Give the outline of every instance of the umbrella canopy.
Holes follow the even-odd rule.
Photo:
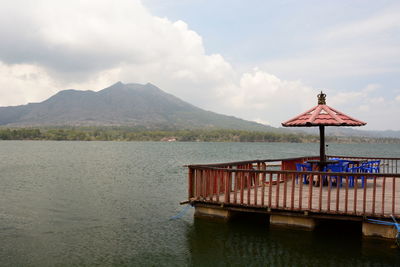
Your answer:
[[[314,127],[319,126],[320,134],[320,161],[323,162],[325,161],[325,126],[362,126],[367,124],[362,121],[353,118],[333,108],[326,105],[326,95],[322,91],[318,96],[318,105],[307,111],[287,121],[282,123],[282,126],[287,127]],[[321,170],[325,164],[321,164]]]

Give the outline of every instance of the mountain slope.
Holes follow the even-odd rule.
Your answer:
[[[180,129],[215,128],[267,131],[275,130],[274,128],[260,124],[203,110],[164,92],[152,84],[124,84],[119,82],[98,92],[90,91],[66,90],[62,91],[40,103],[33,103],[21,106],[7,107],[0,107],[0,125],[25,127],[30,126],[137,126],[153,129],[162,128]]]

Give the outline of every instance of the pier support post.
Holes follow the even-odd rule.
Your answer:
[[[396,237],[397,232],[394,226],[383,225],[370,223],[366,222],[362,222],[362,232],[364,236],[371,237],[378,237],[390,239],[395,239]]]
[[[287,226],[289,227],[300,228],[308,230],[312,230],[315,228],[316,224],[316,220],[312,218],[299,216],[295,216],[277,215],[270,215],[270,224],[272,225]]]
[[[195,212],[194,216],[200,218],[214,219],[227,221],[231,219],[234,214],[234,212],[226,209],[217,207],[213,208],[209,207],[196,206],[195,208]]]

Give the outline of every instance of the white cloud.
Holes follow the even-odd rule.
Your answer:
[[[46,70],[39,66],[28,64],[7,65],[0,62],[0,106],[17,105],[23,103],[40,101],[57,91],[54,89],[61,85],[49,76]]]
[[[266,125],[269,125],[272,124],[268,121],[258,118],[251,120],[254,121],[258,123]]]
[[[262,114],[264,118],[268,118],[272,125],[279,126],[281,122],[287,120],[289,116],[293,116],[300,110],[317,104],[316,91],[311,88],[304,85],[300,82],[296,81],[284,81],[273,75],[255,68],[253,71],[244,73],[241,76],[239,82],[235,87],[231,88],[231,92],[226,92],[224,109],[232,108],[241,110],[248,120]]]
[[[379,89],[383,87],[379,84],[369,84],[362,90],[367,93],[377,91],[375,90]]]
[[[400,73],[400,51],[397,44],[370,44],[366,43],[360,44],[350,44],[345,41],[341,41],[334,44],[316,49],[310,52],[306,52],[295,57],[283,58],[268,61],[263,64],[264,69],[276,71],[279,75],[296,79],[300,78],[307,81],[315,83],[332,79],[344,79],[358,77],[366,77],[375,75]]]
[[[348,92],[340,92],[333,96],[334,97],[329,98],[329,105],[335,106],[349,103],[353,103],[361,97],[363,96],[363,93],[359,91],[350,91]]]
[[[340,92],[333,95],[329,102],[334,106],[336,105],[353,104],[361,101],[375,103],[384,101],[384,97],[371,97],[371,94],[381,87],[381,85],[377,84],[369,84],[360,90],[356,91],[352,91]]]
[[[393,30],[400,29],[399,6],[393,6],[389,9],[385,10],[379,14],[374,15],[363,20],[356,21],[349,23],[344,26],[335,27],[326,33],[325,37],[328,41],[337,39],[352,38],[368,37],[372,34],[380,34],[387,31]]]
[[[139,64],[158,61],[159,62],[184,59],[194,55],[204,55],[204,50],[200,36],[188,29],[186,24],[180,21],[173,23],[165,19],[152,16],[139,1],[121,0],[116,3],[108,0],[86,1],[71,0],[67,2],[61,1],[38,0],[34,2],[30,1],[16,0],[2,8],[2,20],[9,22],[0,28],[3,41],[0,45],[0,55],[3,61],[8,63],[33,62],[43,65],[61,73],[66,72],[91,72],[110,68],[118,66],[122,63]],[[9,25],[14,25],[15,31],[9,31]],[[30,9],[29,13],[24,11]]]
[[[370,107],[367,105],[361,105],[357,108],[359,108],[359,110],[365,112],[370,111]]]
[[[384,103],[385,101],[384,97],[376,97],[369,99],[369,102],[372,104],[377,104]]]
[[[294,56],[291,54],[289,58],[281,57],[264,63],[264,68],[268,70],[272,70],[282,77],[296,79],[300,78],[309,83],[322,83],[328,80],[346,79],[350,80],[355,78],[366,79],[374,75],[398,75],[400,72],[400,51],[399,47],[400,39],[399,35],[400,25],[400,5],[397,4],[383,10],[378,10],[371,15],[367,16],[356,16],[358,19],[348,18],[346,22],[339,21],[330,28],[325,28],[321,27],[319,34],[315,34],[311,40],[306,40],[310,43],[307,49],[299,49]]]

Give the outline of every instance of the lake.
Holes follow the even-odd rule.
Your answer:
[[[167,142],[98,142],[0,141],[0,266],[240,266],[392,266],[400,264],[400,251],[389,241],[362,238],[360,229],[351,225],[328,225],[311,232],[272,228],[263,217],[226,223],[212,222],[193,218],[192,207],[180,219],[169,219],[184,209],[178,203],[187,199],[187,171],[182,165],[191,164],[317,155],[319,151],[319,144],[261,143],[189,143]],[[393,157],[400,157],[400,145],[358,144],[329,144],[327,154]],[[341,231],[330,231],[331,227],[338,227]]]

